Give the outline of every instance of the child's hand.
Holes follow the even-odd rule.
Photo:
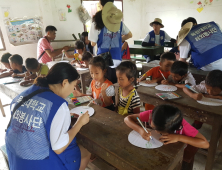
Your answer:
[[[77,120],[77,122],[79,122],[82,126],[88,123],[89,121],[89,116],[88,111],[83,114],[80,114]]]
[[[73,92],[73,94],[75,97],[79,97],[82,96],[82,93],[80,92],[75,88]]]
[[[70,64],[73,65],[75,64],[75,60],[72,60]]]
[[[77,68],[78,67],[81,68],[81,64],[80,64],[76,62],[75,64]]]
[[[106,92],[107,87],[108,89],[108,84],[107,83],[103,83],[101,86],[101,92]]]
[[[140,128],[140,132],[139,132],[143,139],[148,140],[146,141],[150,141],[151,132],[149,130],[148,132],[150,133],[146,133],[146,131],[142,128]]]
[[[165,134],[167,135],[162,135],[159,140],[163,142],[165,146],[166,145],[171,143],[175,143],[179,141],[179,135],[177,134]]]
[[[64,51],[68,51],[69,50],[69,46],[64,46],[63,49]]]
[[[168,83],[168,81],[167,80],[163,80],[162,79],[161,84],[167,85]]]
[[[12,76],[14,78],[18,76],[16,73],[13,73]]]
[[[62,52],[63,53],[67,52],[63,49]]]
[[[26,86],[30,84],[31,86],[31,81],[22,81],[21,83],[20,81],[20,86]]]
[[[193,94],[193,99],[197,100],[201,100],[203,98],[203,94],[201,93],[197,93]]]

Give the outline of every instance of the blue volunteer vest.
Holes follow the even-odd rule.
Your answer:
[[[161,46],[164,46],[165,36],[165,32],[161,30],[160,31],[160,42]],[[149,32],[150,38],[148,43],[155,43],[155,35],[154,31],[150,31],[152,32]]]
[[[111,32],[105,27],[102,29],[101,30],[97,43],[98,48],[97,55],[104,53],[109,51],[110,45],[111,43],[111,47],[110,51],[112,58],[113,59],[118,60],[122,60],[121,52],[122,44],[122,23],[121,21],[120,30],[115,33]],[[112,39],[112,35],[113,33],[113,37]]]
[[[191,47],[191,59],[195,67],[199,69],[202,67],[207,65],[222,58],[222,33],[220,29],[215,22],[208,22],[210,23],[199,24],[193,27],[185,39],[190,43]]]
[[[9,162],[10,170],[47,170],[51,169],[56,170],[79,170],[80,165],[81,157],[80,149],[76,143],[76,137],[69,145],[64,152],[58,155],[52,150],[50,143],[50,131],[51,123],[57,111],[62,104],[66,101],[52,92],[45,92],[38,94],[18,108],[13,117],[9,128],[6,133],[6,146],[8,157]],[[15,106],[23,97],[39,89],[41,87],[33,85],[28,89],[19,95],[13,100],[11,104],[11,108]]]

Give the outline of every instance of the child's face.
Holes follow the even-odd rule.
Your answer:
[[[132,84],[132,83],[134,80],[134,78],[131,78],[130,81],[126,75],[126,73],[121,73],[120,71],[116,71],[117,80],[120,87],[124,89],[125,88]]]
[[[92,78],[96,81],[100,81],[104,79],[106,71],[107,70],[103,70],[99,67],[93,66],[94,65],[89,65],[90,74]]]
[[[152,25],[154,32],[159,32],[161,27],[162,26],[158,24],[154,24]]]
[[[18,64],[14,63],[13,63],[10,61],[9,60],[10,66],[12,69],[12,70],[16,70],[18,68]]]
[[[218,87],[212,87],[206,84],[205,83],[206,90],[207,88],[207,93],[214,96],[219,95],[221,93],[221,89]]]
[[[175,61],[165,59],[165,60],[159,63],[160,66],[163,71],[166,72],[170,71],[171,67],[174,62]]]
[[[89,42],[88,37],[85,37],[85,44],[88,45],[90,41]]]
[[[152,120],[150,126],[153,130],[154,130],[159,134],[163,135],[167,135],[169,133],[165,132],[164,132],[156,130],[156,128]]]
[[[8,63],[2,62],[2,63],[7,69],[11,69],[10,63]]]
[[[181,76],[178,74],[172,73],[171,71],[170,75],[171,74],[173,80],[177,82],[181,81],[184,77],[186,77],[187,74],[182,76]]]
[[[83,54],[83,50],[81,49],[76,49],[76,52],[81,55]]]

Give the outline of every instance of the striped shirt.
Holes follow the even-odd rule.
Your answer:
[[[141,106],[140,102],[140,98],[136,90],[133,91],[134,95],[132,97],[128,110],[128,114],[133,114],[133,109],[134,109]],[[119,105],[125,108],[125,106],[126,106],[131,93],[130,93],[125,97],[122,96],[122,94],[123,93],[119,94],[119,90],[118,89],[119,101]]]
[[[41,38],[38,42],[37,49],[37,61],[38,59],[42,53],[46,50],[50,50],[52,53],[53,49],[53,48],[48,40],[44,37],[45,38]],[[48,62],[52,61],[52,58],[45,52],[39,61],[39,63],[43,63],[46,64]]]

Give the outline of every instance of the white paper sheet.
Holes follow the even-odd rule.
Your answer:
[[[74,113],[79,115],[86,112],[87,110],[90,117],[93,115],[94,115],[94,109],[92,107],[82,106],[78,106],[80,107],[76,107],[70,110],[70,113]]]
[[[204,105],[215,106],[222,106],[222,100],[218,99],[215,99],[203,97],[202,100],[198,101],[197,102]]]
[[[153,140],[148,141],[142,138],[142,136],[137,132],[133,130],[134,131],[131,131],[128,137],[129,142],[133,145],[141,148],[150,149],[158,148],[162,146],[164,144],[158,140],[161,136],[161,135],[157,133],[153,130],[152,129],[151,133]]]
[[[168,85],[159,85],[155,87],[157,90],[164,91],[176,91],[177,89],[177,87],[176,86]]]
[[[151,87],[158,85],[157,83],[153,83],[149,84],[145,83],[145,81],[141,81],[139,84],[142,86]]]
[[[4,84],[8,84],[17,83],[21,81],[23,79],[14,78],[10,77],[12,78],[8,78],[5,82],[2,83]]]
[[[87,68],[80,68],[76,67],[76,70],[80,71],[84,71],[89,69]]]

